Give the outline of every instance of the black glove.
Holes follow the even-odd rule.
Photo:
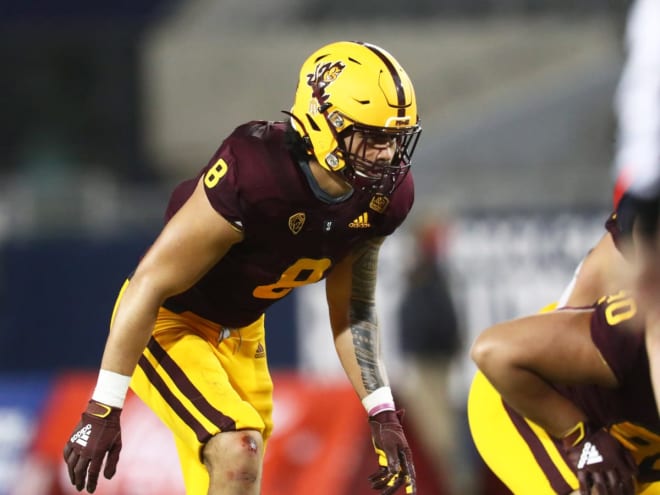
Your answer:
[[[90,494],[95,491],[103,462],[107,454],[104,472],[105,478],[110,479],[115,474],[120,452],[122,445],[119,419],[121,410],[90,400],[86,409],[82,414],[81,420],[74,429],[72,435],[64,448],[63,456],[66,463],[71,482],[79,492],[85,487]]]
[[[636,491],[635,484],[635,478],[637,474],[637,467],[630,452],[604,428],[594,429],[580,422],[569,434],[562,439],[562,446],[570,464],[576,472],[579,483],[580,495],[634,495]]]
[[[390,495],[396,492],[400,487],[404,486],[406,494],[416,495],[416,476],[411,451],[409,447],[401,425],[401,420],[403,416],[403,410],[395,412],[391,411],[381,412],[369,418],[369,423],[371,430],[374,447],[378,457],[380,469],[369,477],[373,489],[382,490],[381,495]]]

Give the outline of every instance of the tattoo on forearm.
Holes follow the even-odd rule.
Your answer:
[[[375,305],[375,292],[379,247],[382,241],[379,238],[366,243],[356,255],[353,267],[352,286],[352,299]]]
[[[356,320],[352,318],[351,330],[357,362],[361,371],[363,385],[368,393],[369,393],[384,385],[378,358],[379,354],[378,329],[375,321]]]
[[[375,306],[375,291],[378,251],[381,240],[374,240],[366,245],[356,258],[353,269],[350,317],[351,317],[351,330],[357,361],[361,371],[363,384],[368,394],[385,385],[379,358],[380,349],[379,336]]]

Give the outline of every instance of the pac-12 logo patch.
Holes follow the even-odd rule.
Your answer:
[[[306,216],[304,212],[299,212],[290,216],[288,221],[288,225],[291,232],[295,235],[301,231],[306,219]]]

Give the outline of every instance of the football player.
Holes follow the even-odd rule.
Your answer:
[[[272,428],[272,383],[267,365],[264,320],[264,310],[297,287],[325,279],[329,314],[337,355],[366,410],[379,467],[371,479],[372,487],[386,495],[401,490],[416,494],[414,464],[379,352],[379,329],[376,316],[375,291],[378,252],[383,240],[404,221],[414,201],[410,159],[421,132],[413,86],[407,73],[390,53],[370,43],[341,41],[329,44],[312,53],[302,66],[292,108],[283,122],[253,121],[240,126],[227,137],[205,167],[174,190],[167,209],[165,226],[122,289],[115,307],[95,390],[63,451],[71,482],[80,490],[94,491],[105,459],[104,477],[114,476],[121,446],[120,416],[128,384],[174,433],[188,494],[260,494],[264,447]]]
[[[649,365],[645,344],[644,319],[634,299],[622,289],[629,285],[630,266],[616,246],[621,240],[613,216],[607,223],[610,230],[581,263],[568,293],[559,303],[559,308],[495,325],[484,331],[473,343],[471,355],[479,369],[471,388],[468,404],[468,417],[473,438],[480,454],[496,475],[516,494],[544,495],[577,493],[584,494],[660,494],[660,465],[655,464],[660,455],[660,424],[649,375]]]

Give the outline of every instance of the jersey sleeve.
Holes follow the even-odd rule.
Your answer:
[[[616,294],[604,297],[597,303],[591,323],[591,336],[594,343],[599,350],[603,358],[614,374],[620,384],[624,384],[635,366],[640,354],[644,348],[643,322],[637,312],[635,301],[623,291]]]
[[[213,208],[228,221],[238,228],[243,229],[244,216],[241,201],[241,190],[239,186],[238,161],[229,144],[224,143],[202,171],[204,189],[208,199]]]

